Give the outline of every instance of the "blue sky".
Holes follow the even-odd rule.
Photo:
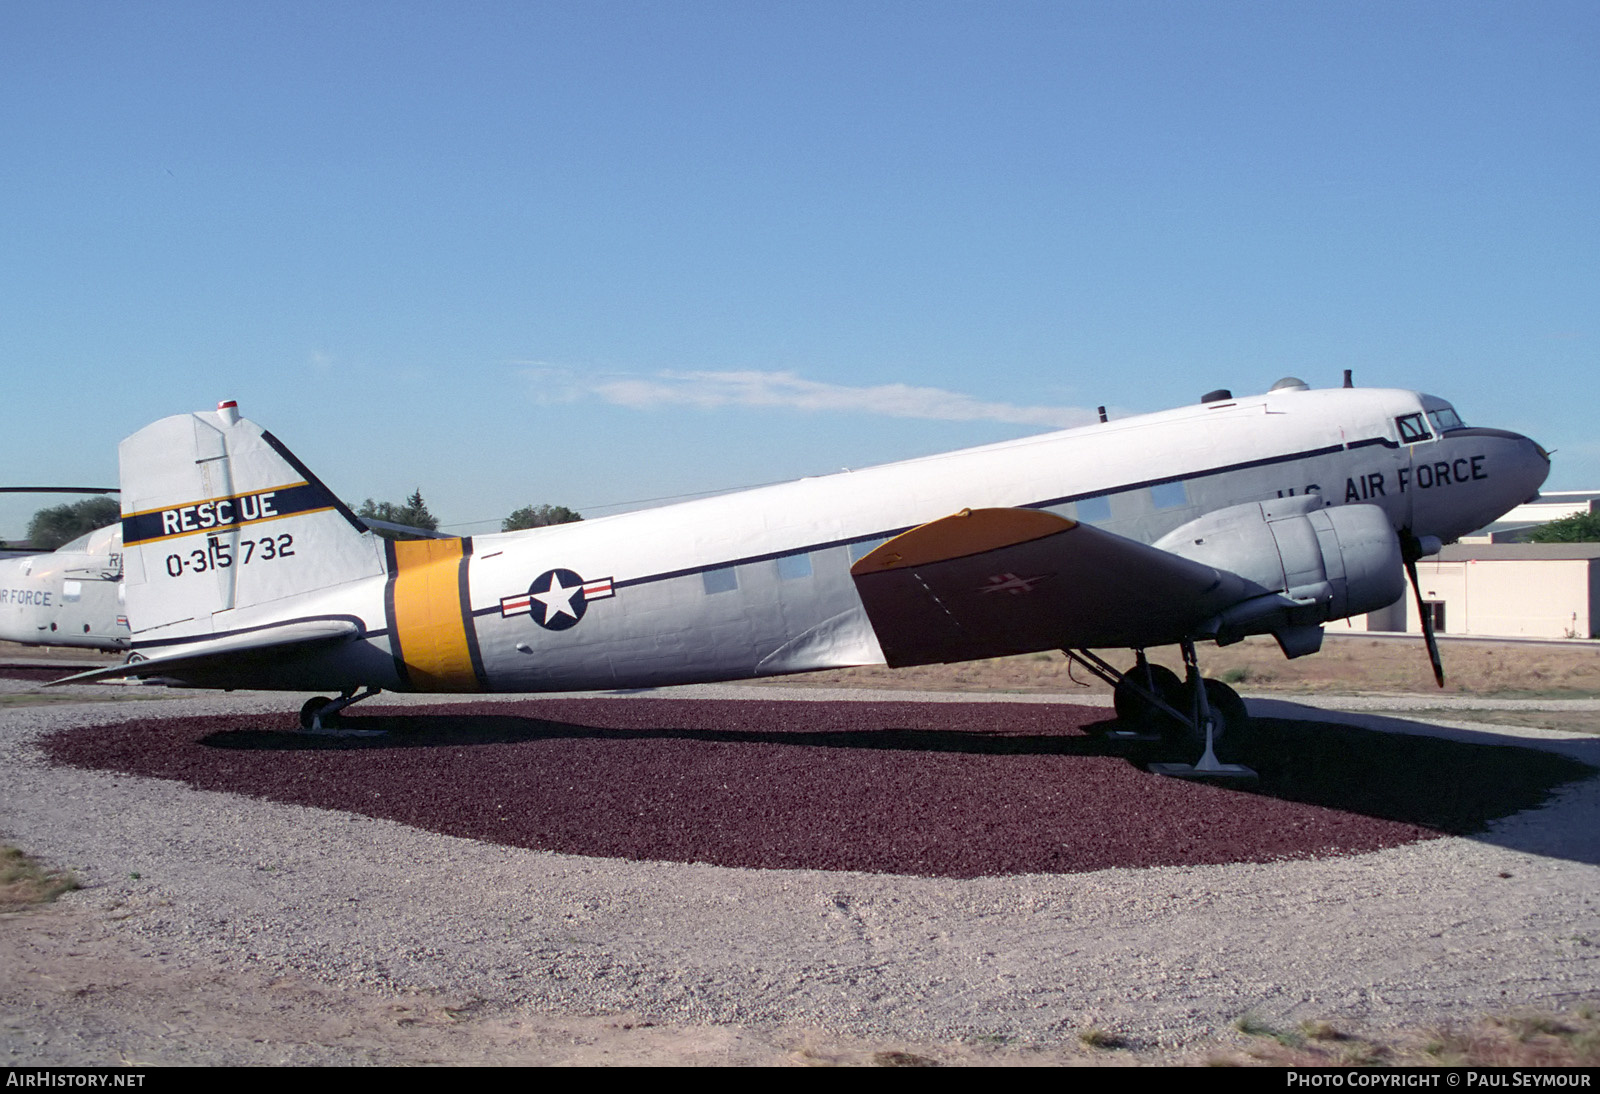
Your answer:
[[[1288,373],[1328,387],[1353,367],[1358,384],[1421,388],[1453,399],[1468,422],[1523,430],[1558,452],[1549,488],[1600,487],[1600,5],[1577,3],[714,3],[61,3],[0,7],[0,355],[8,391],[0,482],[115,482],[115,442],[152,419],[234,398],[348,499],[399,499],[418,486],[445,524],[482,532],[516,506],[549,501],[600,515],[610,505],[861,466],[1075,424],[1105,403],[1123,415],[1191,402],[1215,386],[1257,392]],[[0,536],[19,536],[38,499],[0,501]]]

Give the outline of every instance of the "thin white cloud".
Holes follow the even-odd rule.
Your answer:
[[[644,409],[666,406],[688,406],[703,409],[730,407],[788,408],[816,412],[841,412],[948,421],[992,421],[1030,425],[1065,427],[1086,424],[1097,419],[1093,411],[1076,407],[1032,406],[983,401],[968,395],[937,388],[897,384],[854,386],[810,381],[791,372],[739,371],[664,371],[653,374],[610,374],[586,377],[564,368],[539,364],[525,370],[535,400],[548,403],[594,398],[615,405]]]

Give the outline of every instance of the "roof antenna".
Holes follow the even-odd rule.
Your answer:
[[[1106,423],[1108,420],[1106,407],[1103,405],[1097,407],[1098,416],[1101,423]]]
[[[1352,369],[1345,369],[1344,373],[1343,388],[1353,388]]]

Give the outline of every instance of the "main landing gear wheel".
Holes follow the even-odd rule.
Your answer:
[[[1170,716],[1152,703],[1144,687],[1143,673],[1137,666],[1121,678],[1113,688],[1113,702],[1119,721],[1131,728],[1171,722]],[[1149,687],[1162,701],[1180,710],[1185,709],[1186,698],[1182,683],[1176,673],[1160,665],[1148,665]]]
[[[1249,768],[1219,760],[1217,746],[1229,729],[1241,732],[1248,722],[1248,714],[1241,699],[1232,688],[1218,680],[1201,678],[1192,639],[1180,643],[1188,681],[1186,689],[1190,697],[1189,716],[1183,722],[1181,735],[1173,740],[1186,740],[1188,747],[1203,749],[1200,759],[1193,764],[1168,762],[1152,763],[1149,768],[1153,773],[1182,777],[1209,777],[1254,778],[1256,773]]]
[[[1233,688],[1221,680],[1207,677],[1204,681],[1206,700],[1213,718],[1213,741],[1215,745],[1227,740],[1230,754],[1243,742],[1250,716],[1243,700]],[[1168,718],[1163,725],[1163,737],[1168,743],[1197,748],[1205,748],[1204,729],[1187,722],[1179,724]],[[1184,686],[1177,696],[1179,709],[1189,710],[1194,706],[1190,689]]]
[[[318,716],[325,708],[333,705],[336,701],[324,695],[307,700],[301,709],[299,719],[302,730],[327,729],[337,728],[339,724],[339,717],[337,709],[322,716],[319,723]]]
[[[1202,776],[1255,777],[1250,768],[1218,761],[1215,747],[1226,731],[1234,735],[1229,746],[1236,746],[1241,734],[1248,733],[1249,717],[1243,702],[1232,688],[1218,680],[1204,680],[1200,673],[1192,639],[1180,643],[1187,679],[1184,683],[1169,669],[1150,664],[1143,649],[1135,650],[1138,662],[1126,672],[1117,670],[1092,649],[1063,649],[1070,662],[1081,666],[1113,687],[1113,701],[1118,717],[1115,729],[1102,722],[1091,730],[1114,740],[1149,742],[1160,738],[1167,747],[1191,755],[1197,749],[1201,754],[1195,763],[1155,762],[1148,766],[1155,773],[1185,777]]]
[[[1233,688],[1221,680],[1207,678],[1205,684],[1207,701],[1213,713],[1219,720],[1216,736],[1227,741],[1230,753],[1236,753],[1246,743],[1251,719],[1244,701]]]

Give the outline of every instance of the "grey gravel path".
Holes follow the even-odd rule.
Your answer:
[[[1554,1008],[1600,998],[1600,779],[1567,786],[1550,806],[1500,822],[1486,837],[1440,839],[1373,854],[1318,861],[953,880],[589,859],[508,848],[427,833],[380,820],[188,790],[176,783],[40,765],[31,741],[44,730],[109,718],[105,703],[0,709],[0,758],[8,775],[0,809],[0,837],[79,872],[90,886],[65,900],[117,915],[130,950],[230,969],[262,969],[393,992],[435,988],[498,1007],[573,1013],[633,1012],[654,1021],[801,1023],[849,1034],[1063,1042],[1090,1026],[1117,1031],[1142,1047],[1183,1046],[1217,1033],[1247,1011],[1272,1024],[1312,1019],[1423,1023],[1527,1006]],[[159,699],[151,705],[200,713],[292,709],[299,697],[242,694]],[[1600,738],[1515,730],[1521,740],[1600,764]],[[761,687],[759,698],[838,699],[840,694]],[[677,695],[751,695],[742,687],[677,690]],[[1497,740],[1496,731],[1477,724],[1454,731]]]

